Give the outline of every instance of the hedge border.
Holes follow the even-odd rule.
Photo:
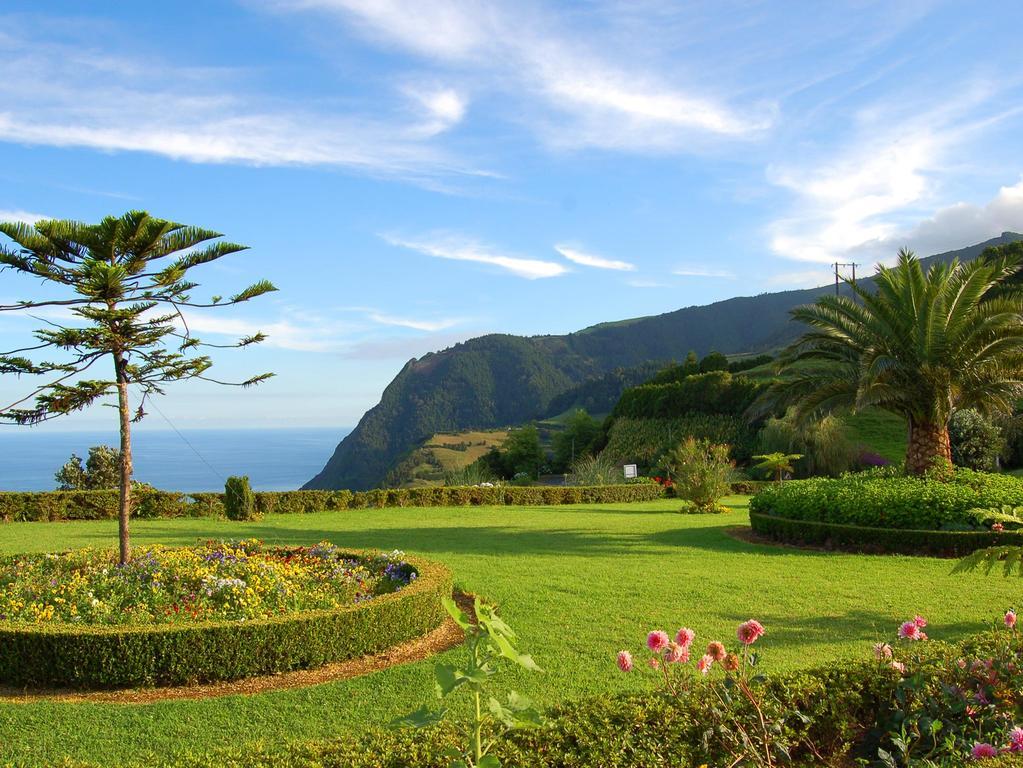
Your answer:
[[[751,527],[756,534],[784,543],[824,547],[854,552],[861,552],[960,557],[982,548],[1004,545],[1023,544],[1023,531],[956,531],[893,529],[791,519],[751,511],[749,515]]]
[[[213,621],[183,625],[127,627],[72,626],[67,624],[28,627],[10,622],[0,622],[0,682],[25,687],[119,688],[218,682],[321,666],[379,652],[429,633],[440,625],[447,615],[440,599],[452,594],[452,573],[442,565],[416,557],[406,557],[419,576],[402,590],[331,611],[309,611],[244,622]],[[366,557],[374,553],[350,549],[354,556]]]
[[[629,503],[655,500],[664,497],[664,489],[651,482],[602,486],[531,486],[459,487],[433,486],[402,489],[382,489],[354,492],[346,490],[309,490],[254,493],[256,515],[312,512],[370,508],[455,506],[528,506],[588,503]],[[118,508],[116,489],[88,491],[0,492],[0,519],[10,522],[116,519]],[[155,518],[224,516],[223,493],[184,493],[161,491],[141,491],[133,515],[138,518]]]

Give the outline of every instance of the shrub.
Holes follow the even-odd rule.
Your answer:
[[[730,492],[734,466],[728,457],[729,446],[689,437],[663,459],[662,463],[672,477],[676,495],[690,502],[701,512],[722,511],[717,501]]]
[[[750,511],[751,529],[758,534],[780,542],[855,551],[948,556],[962,556],[987,547],[1011,543],[1023,544],[1023,532],[1006,530],[1002,532],[988,530],[956,531],[896,529],[804,520],[795,520]]]
[[[956,411],[949,422],[949,432],[952,460],[955,465],[981,471],[990,471],[996,468],[999,456],[1004,446],[1001,430],[989,419],[972,409]]]
[[[380,651],[423,635],[438,626],[446,615],[440,599],[451,595],[451,574],[445,567],[415,558],[407,558],[420,576],[404,589],[334,610],[308,611],[249,621],[211,621],[185,625],[112,626],[49,625],[29,626],[0,622],[0,681],[17,686],[122,687],[183,684],[229,680],[319,666]]]
[[[765,383],[740,377],[734,377],[724,370],[690,376],[674,383],[644,385],[626,390],[612,412],[613,417],[650,418],[670,418],[693,413],[713,413],[740,416],[766,387]]]
[[[596,456],[587,456],[577,460],[571,467],[574,485],[593,487],[612,485],[622,480],[622,469],[620,465],[613,461],[609,455],[603,453]]]
[[[642,502],[664,497],[663,489],[651,483],[609,485],[593,488],[549,487],[540,488],[432,487],[351,492],[347,490],[325,491],[254,492],[256,514],[299,514],[350,509],[381,508],[389,505],[407,507],[485,505],[523,505]],[[118,499],[116,490],[99,491],[0,492],[0,519],[7,521],[39,521],[112,519],[117,517]],[[146,486],[140,488],[135,514],[142,517],[189,517],[220,516],[225,514],[223,493],[203,493],[183,494],[156,490]]]
[[[807,424],[799,424],[794,409],[789,409],[782,418],[771,418],[765,422],[758,439],[758,451],[763,454],[780,453],[790,453],[801,454],[800,459],[795,465],[797,475],[803,477],[824,475],[837,476],[852,469],[856,460],[856,449],[847,437],[843,423],[838,417],[831,415]]]
[[[225,490],[223,504],[226,515],[230,520],[253,520],[257,518],[254,496],[247,476],[233,476],[228,478],[225,484]]]
[[[955,472],[948,483],[925,477],[894,476],[892,469],[882,469],[833,479],[817,478],[793,481],[764,488],[750,502],[750,512],[774,515],[781,518],[884,528],[927,530],[973,528],[974,523],[970,515],[971,509],[1018,504],[1023,497],[1023,480],[1007,475],[983,473],[962,469]]]

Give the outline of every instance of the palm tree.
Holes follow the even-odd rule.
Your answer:
[[[925,272],[914,253],[901,250],[895,268],[878,267],[874,291],[851,283],[853,297],[827,296],[792,311],[793,318],[812,328],[781,355],[781,380],[769,390],[763,403],[793,403],[800,418],[811,418],[836,409],[875,407],[904,416],[908,424],[907,472],[920,475],[937,464],[951,464],[948,424],[953,411],[969,407],[988,414],[1009,412],[1023,393],[1023,291],[1011,282],[1022,266],[1018,256],[988,253],[969,263],[934,264]]]

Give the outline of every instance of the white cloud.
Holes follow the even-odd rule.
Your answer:
[[[404,90],[405,94],[425,112],[425,119],[418,129],[424,136],[438,135],[451,129],[464,120],[468,107],[468,97],[453,88],[443,88],[407,86]]]
[[[226,68],[197,68],[94,52],[87,47],[59,44],[0,32],[0,56],[3,60],[0,82],[0,141],[112,151],[148,152],[191,162],[263,165],[319,165],[344,167],[368,173],[416,178],[479,173],[429,140],[463,119],[467,101],[454,90],[442,89],[415,92],[419,115],[411,119],[396,117],[377,108],[376,112],[313,110],[308,103],[271,103],[249,88],[242,73]]]
[[[41,214],[16,209],[0,210],[0,222],[22,222],[32,224],[51,217]]]
[[[623,271],[635,271],[637,266],[628,262],[610,259],[590,253],[565,245],[555,245],[554,249],[566,259],[580,265],[601,269]]]
[[[525,101],[529,106],[517,115],[551,145],[568,148],[591,146],[640,151],[682,151],[695,149],[691,137],[739,138],[754,135],[771,126],[776,111],[772,104],[758,104],[735,110],[720,94],[665,80],[666,67],[638,67],[631,56],[617,54],[613,40],[592,36],[584,43],[578,27],[557,17],[557,7],[544,12],[528,4],[512,4],[513,12],[495,2],[463,2],[440,0],[424,3],[414,0],[277,0],[269,5],[280,11],[318,11],[334,15],[377,44],[396,47],[478,80],[486,80],[493,89]]]
[[[771,251],[790,260],[820,262],[890,259],[918,224],[942,208],[940,181],[947,176],[947,166],[957,150],[980,139],[984,131],[1020,110],[991,111],[999,106],[991,87],[980,82],[950,96],[939,106],[923,111],[918,104],[875,104],[858,112],[853,133],[847,144],[828,154],[790,164],[777,164],[768,168],[768,181],[793,193],[794,201],[791,211],[768,226]],[[940,250],[964,246],[971,242],[942,237],[927,245]],[[997,235],[1001,230],[981,233],[976,225],[969,237]],[[946,223],[955,214],[950,210],[940,215]],[[967,210],[958,215],[971,217]]]
[[[218,337],[227,337],[228,341],[262,332],[268,336],[263,345],[267,347],[306,352],[324,352],[342,348],[349,333],[355,329],[351,324],[338,322],[315,315],[287,312],[277,319],[255,320],[250,318],[228,317],[211,310],[190,310],[184,313],[189,331],[202,338],[203,334]],[[218,343],[225,343],[218,338]]]
[[[532,280],[559,276],[569,271],[563,266],[555,262],[511,256],[493,251],[490,247],[462,237],[447,235],[443,235],[417,239],[406,239],[390,235],[380,235],[384,240],[392,245],[413,250],[432,257],[462,261],[476,262],[496,266],[517,276]]]
[[[672,274],[680,276],[693,277],[735,279],[735,274],[728,270],[716,269],[694,265],[680,266],[672,270]]]
[[[382,325],[408,328],[423,331],[434,332],[444,330],[456,326],[463,321],[459,318],[446,318],[435,320],[427,320],[395,316],[386,314],[373,312],[368,315],[371,320]]]

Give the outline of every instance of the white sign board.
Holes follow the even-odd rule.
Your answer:
[[[625,479],[632,479],[638,477],[638,470],[636,464],[628,464],[623,466],[624,474]]]

